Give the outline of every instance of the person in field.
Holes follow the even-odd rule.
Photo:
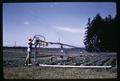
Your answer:
[[[32,65],[31,58],[32,47],[33,43],[32,44],[32,39],[29,39],[28,45],[29,45],[27,49],[27,56],[25,61],[25,65]]]

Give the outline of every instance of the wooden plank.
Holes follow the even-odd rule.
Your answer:
[[[39,66],[52,67],[73,67],[86,68],[111,68],[113,66],[78,66],[66,65],[49,65],[39,64]]]

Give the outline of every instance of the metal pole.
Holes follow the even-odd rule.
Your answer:
[[[34,58],[34,64],[36,61],[36,55],[37,49],[37,45],[35,43],[35,47]]]
[[[14,47],[16,47],[16,41],[14,41],[14,45],[15,43]]]

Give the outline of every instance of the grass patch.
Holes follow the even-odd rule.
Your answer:
[[[31,66],[29,67],[5,67],[3,68],[4,76],[5,79],[98,79],[113,78],[117,78],[117,72],[112,72],[108,70],[102,69],[100,70],[102,71],[99,71],[95,69],[91,69],[75,68],[63,68],[47,67],[37,67]]]

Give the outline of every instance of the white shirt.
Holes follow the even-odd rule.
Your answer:
[[[30,52],[30,48],[28,46],[27,51],[28,52]]]

